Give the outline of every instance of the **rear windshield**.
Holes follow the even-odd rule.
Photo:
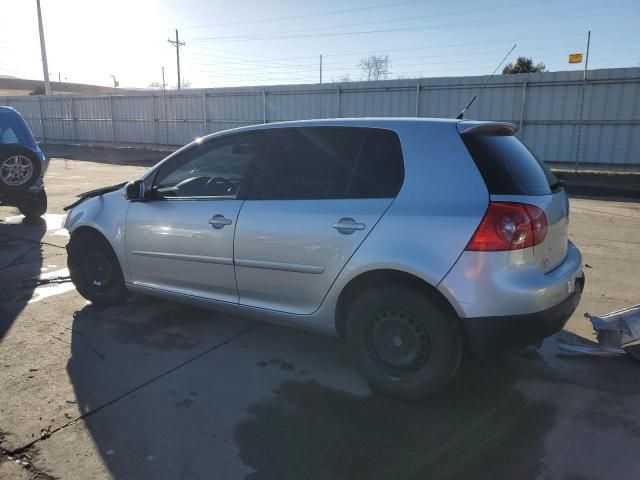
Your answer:
[[[36,147],[36,141],[22,118],[18,114],[13,111],[0,111],[0,145],[5,144],[18,144],[32,148]]]
[[[558,182],[555,176],[542,161],[536,158],[516,137],[509,135],[493,135],[470,134],[462,136],[464,142],[485,181],[490,194],[499,195],[544,195],[552,193],[552,190],[558,187]]]

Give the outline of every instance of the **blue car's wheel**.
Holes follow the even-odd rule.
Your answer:
[[[41,172],[41,161],[34,152],[27,148],[20,145],[12,145],[0,145],[0,191],[7,194],[12,194],[21,193],[25,191],[35,183],[40,176]]]

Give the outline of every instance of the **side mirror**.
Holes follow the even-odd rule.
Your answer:
[[[137,200],[141,200],[145,198],[145,187],[144,183],[140,180],[137,180],[130,182],[126,185],[124,190],[123,195],[125,199],[134,201]]]

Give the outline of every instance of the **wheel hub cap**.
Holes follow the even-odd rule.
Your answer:
[[[86,277],[90,282],[90,283],[96,287],[103,287],[108,285],[111,280],[112,272],[107,259],[101,254],[96,252],[88,256],[84,262],[84,272]]]
[[[5,160],[0,167],[0,177],[5,184],[12,186],[18,186],[23,184],[29,180],[33,173],[33,165],[30,159],[22,155],[14,155]]]
[[[422,367],[428,360],[430,347],[429,338],[421,322],[416,319],[412,314],[403,310],[383,310],[377,315],[370,326],[370,347],[374,355],[383,368],[398,373],[405,373],[412,372]]]

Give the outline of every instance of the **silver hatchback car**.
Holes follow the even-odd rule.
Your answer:
[[[343,337],[361,371],[376,390],[414,399],[440,389],[457,371],[465,348],[478,355],[501,353],[537,343],[561,329],[578,305],[584,283],[581,253],[568,239],[569,201],[560,181],[514,136],[517,129],[513,124],[453,120],[380,118],[321,120],[277,123],[230,130],[201,138],[170,155],[135,182],[86,193],[71,207],[65,223],[71,235],[68,247],[68,266],[77,290],[99,308],[124,301],[129,292],[148,294]]]

